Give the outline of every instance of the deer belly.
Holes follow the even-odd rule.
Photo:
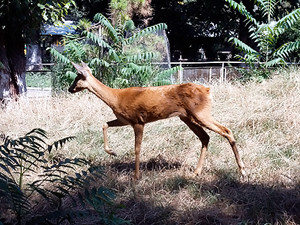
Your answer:
[[[177,111],[169,112],[168,111],[164,112],[156,113],[144,111],[139,111],[138,114],[137,118],[140,123],[144,123],[153,122],[159,120],[168,118],[177,116],[182,115],[182,113]]]

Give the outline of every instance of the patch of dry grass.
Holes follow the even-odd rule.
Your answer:
[[[240,152],[247,168],[248,175],[246,181],[242,182],[238,180],[237,167],[228,141],[210,131],[211,139],[202,177],[191,178],[191,173],[199,158],[201,143],[191,131],[177,118],[155,122],[146,126],[141,159],[141,169],[143,177],[137,184],[131,180],[134,166],[134,154],[133,149],[134,139],[131,127],[109,128],[110,147],[118,153],[118,157],[112,157],[103,152],[102,125],[105,121],[114,119],[112,112],[101,100],[90,94],[67,95],[46,99],[22,99],[17,103],[10,104],[6,110],[0,111],[0,132],[13,137],[20,136],[34,128],[41,128],[49,132],[49,136],[55,139],[73,135],[77,137],[77,141],[69,144],[62,153],[68,156],[82,156],[106,167],[107,174],[106,185],[116,190],[118,194],[118,202],[126,206],[118,211],[119,215],[135,224],[293,224],[300,223],[300,115],[300,70],[275,74],[272,79],[260,83],[236,84],[213,84],[211,88],[213,92],[213,113],[215,118],[227,127],[231,128],[236,138]]]

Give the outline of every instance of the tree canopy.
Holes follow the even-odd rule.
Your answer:
[[[7,1],[1,0],[0,3],[0,75],[0,100],[2,101],[9,98],[18,96],[26,91],[25,75],[26,61],[24,50],[25,44],[38,36],[40,26],[43,21],[54,22],[61,19],[75,1],[63,0],[41,0],[37,1],[29,0],[21,0],[23,1],[15,0]]]
[[[233,43],[244,54],[237,57],[250,64],[264,62],[263,66],[268,67],[278,64],[285,64],[287,59],[291,53],[300,49],[300,43],[298,40],[285,42],[280,45],[278,43],[279,37],[284,33],[291,29],[300,19],[300,9],[296,9],[286,15],[279,17],[279,13],[276,13],[278,0],[263,0],[257,1],[257,14],[260,15],[259,19],[252,15],[242,3],[238,3],[233,0],[226,0],[232,8],[236,10],[243,15],[248,23],[250,37],[256,45],[254,49],[242,41],[235,37],[229,38]]]

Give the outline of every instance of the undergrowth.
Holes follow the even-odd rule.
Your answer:
[[[104,176],[102,168],[98,166],[93,166],[86,160],[82,158],[66,158],[58,151],[68,142],[75,138],[70,136],[54,142],[50,145],[46,143],[47,135],[45,131],[41,129],[34,129],[24,136],[13,139],[8,136],[2,135],[3,143],[0,147],[0,197],[1,203],[0,220],[5,224],[61,224],[66,221],[72,224],[74,221],[83,220],[88,217],[98,223],[109,224],[122,224],[126,222],[120,218],[114,216],[109,210],[108,206],[112,204],[116,194],[111,190],[101,185],[97,186],[92,184],[99,180],[103,180]],[[72,205],[65,206],[64,201],[72,201]],[[50,205],[49,210],[43,210],[47,203]],[[43,200],[45,205],[41,207]]]

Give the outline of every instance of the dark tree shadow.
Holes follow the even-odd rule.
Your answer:
[[[270,185],[255,183],[241,183],[235,179],[230,182],[227,182],[223,175],[212,185],[219,188],[213,188],[212,190],[216,192],[220,195],[220,199],[224,201],[228,201],[229,203],[237,205],[239,209],[243,212],[243,217],[244,221],[248,221],[248,224],[285,224],[289,220],[299,224],[300,222],[300,185],[288,188],[282,185]],[[208,185],[208,187],[212,184]]]
[[[288,188],[280,184],[268,184],[241,182],[229,171],[218,171],[214,171],[217,176],[213,181],[206,181],[200,178],[195,179],[183,177],[178,177],[171,182],[174,182],[170,185],[170,177],[163,178],[159,182],[168,184],[174,192],[174,197],[179,190],[185,189],[187,192],[191,187],[196,188],[194,198],[197,199],[205,198],[208,193],[216,198],[213,203],[207,204],[197,204],[182,211],[178,210],[179,206],[175,208],[172,204],[163,206],[156,202],[155,198],[149,198],[148,193],[139,192],[138,196],[122,201],[122,203],[125,207],[120,215],[125,216],[131,220],[133,224],[202,224],[285,224],[300,224],[300,185]],[[169,162],[163,159],[152,159],[142,165],[141,169],[155,171],[163,169],[167,170],[181,167],[180,163]],[[117,164],[111,166],[119,171],[132,171],[134,163],[124,164]],[[145,182],[145,190],[150,189]],[[163,189],[159,191],[167,191]]]

